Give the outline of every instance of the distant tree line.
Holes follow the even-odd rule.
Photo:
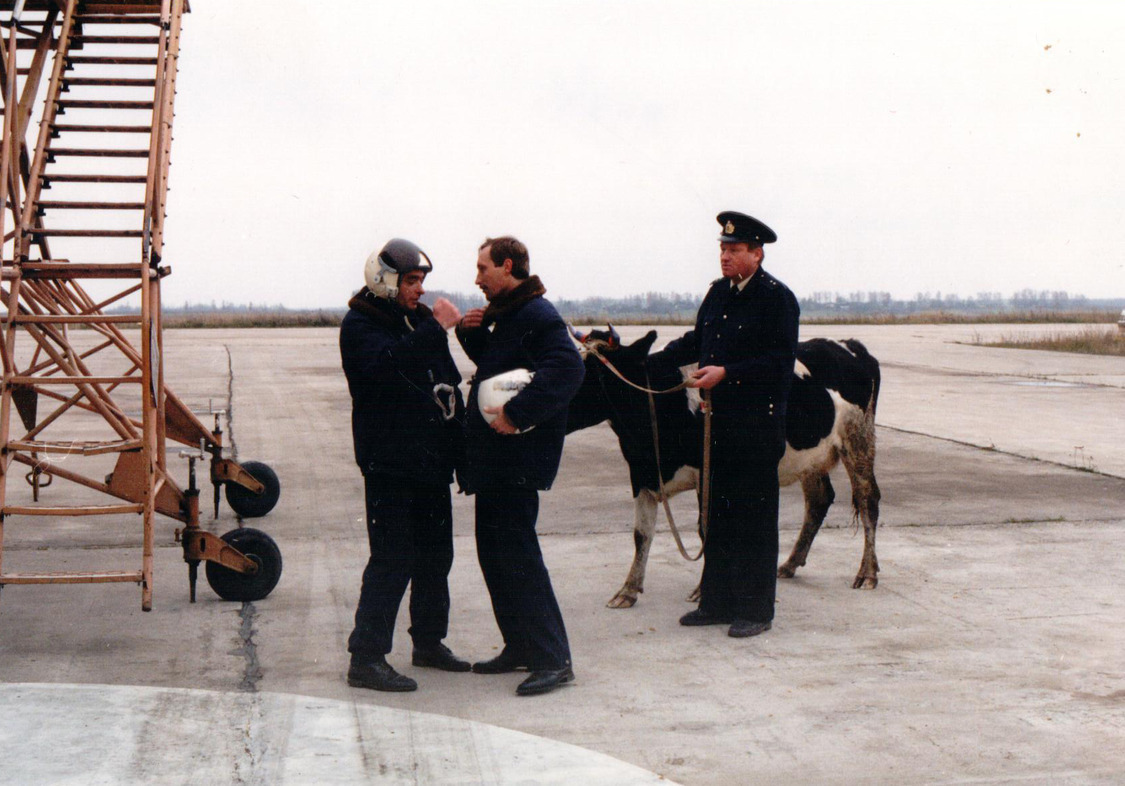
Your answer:
[[[1022,289],[1006,297],[999,292],[982,292],[969,296],[938,292],[919,292],[910,299],[897,299],[885,291],[857,291],[846,293],[819,291],[800,298],[802,318],[812,320],[861,319],[938,314],[965,317],[1019,313],[1026,315],[1062,313],[1115,315],[1125,308],[1125,298],[1094,299],[1061,291]],[[610,321],[652,324],[683,324],[692,322],[702,298],[700,293],[650,293],[613,297],[601,295],[578,299],[556,298],[551,300],[565,318],[577,324],[598,324]],[[187,303],[182,306],[165,306],[164,313],[169,316],[187,317],[212,315],[228,317],[231,323],[260,322],[262,317],[269,317],[264,324],[338,324],[344,313],[344,308],[312,309],[292,309],[279,304],[217,302]],[[431,290],[424,298],[429,304],[441,296],[449,299],[462,311],[485,306],[486,302],[481,294]],[[120,306],[109,313],[135,311],[137,306]]]
[[[943,312],[961,315],[990,314],[1020,311],[1064,312],[1079,311],[1086,312],[1121,309],[1125,306],[1125,298],[1095,299],[1053,290],[1034,290],[1026,288],[1005,297],[1000,292],[980,292],[974,295],[964,296],[955,293],[929,292],[916,293],[910,300],[897,300],[890,293],[878,291],[857,291],[845,294],[833,292],[816,292],[799,299],[803,316],[873,315],[882,314],[895,316],[934,312]]]

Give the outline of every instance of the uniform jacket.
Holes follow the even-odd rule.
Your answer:
[[[741,291],[732,287],[726,277],[713,282],[698,312],[695,328],[649,358],[654,366],[699,364],[724,366],[727,377],[711,391],[714,415],[774,419],[783,433],[787,398],[791,384],[798,339],[799,306],[792,291],[760,267]]]
[[[481,327],[457,331],[458,339],[477,368],[470,391],[466,419],[467,439],[465,463],[459,476],[464,489],[471,494],[481,488],[510,485],[538,489],[549,489],[557,473],[566,430],[567,408],[584,378],[584,366],[567,328],[555,308],[543,296],[545,289],[534,275],[490,302]],[[476,400],[480,381],[516,368],[526,368],[536,373],[532,382],[505,405],[506,417],[523,433],[503,436],[493,431],[481,416]]]
[[[391,300],[376,297],[365,288],[351,300],[340,330],[341,359],[353,402],[352,429],[356,461],[365,475],[372,472],[412,478],[427,483],[449,483],[463,445],[464,404],[457,386],[461,378],[449,351],[447,333],[422,303],[412,314]],[[446,403],[454,401],[455,416],[447,421],[436,395]],[[435,394],[435,385],[449,386]]]

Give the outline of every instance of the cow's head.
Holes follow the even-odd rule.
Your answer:
[[[635,392],[613,374],[604,364],[611,363],[623,376],[639,385],[645,385],[646,379],[644,362],[658,334],[654,330],[629,345],[622,344],[620,336],[610,324],[606,330],[594,329],[585,334],[571,331],[582,346],[586,371],[583,383],[569,406],[567,433],[595,425],[611,417],[616,407],[620,408],[620,397],[632,397]]]
[[[569,325],[568,326],[573,337],[580,344],[580,349],[584,358],[591,349],[602,351],[615,351],[621,347],[621,341],[619,335],[612,325],[607,323],[607,330],[593,329],[588,332],[582,332]]]

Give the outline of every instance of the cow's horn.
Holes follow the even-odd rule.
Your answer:
[[[575,329],[572,324],[568,322],[567,325],[569,331],[574,338],[580,343],[585,343],[587,335]]]

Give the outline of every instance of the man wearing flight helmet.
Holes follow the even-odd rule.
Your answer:
[[[370,552],[348,648],[352,656],[347,678],[350,685],[384,691],[413,691],[418,684],[386,663],[399,606],[409,582],[413,666],[468,672],[470,664],[457,658],[442,642],[447,633],[449,606],[448,576],[453,557],[450,485],[462,442],[463,403],[458,387],[461,377],[450,354],[446,331],[462,318],[458,309],[446,299],[437,299],[432,311],[418,300],[424,294],[423,281],[433,265],[417,245],[402,239],[393,239],[365,262],[366,287],[352,298],[339,335],[342,361],[353,403],[352,426],[355,457],[363,473]]]

